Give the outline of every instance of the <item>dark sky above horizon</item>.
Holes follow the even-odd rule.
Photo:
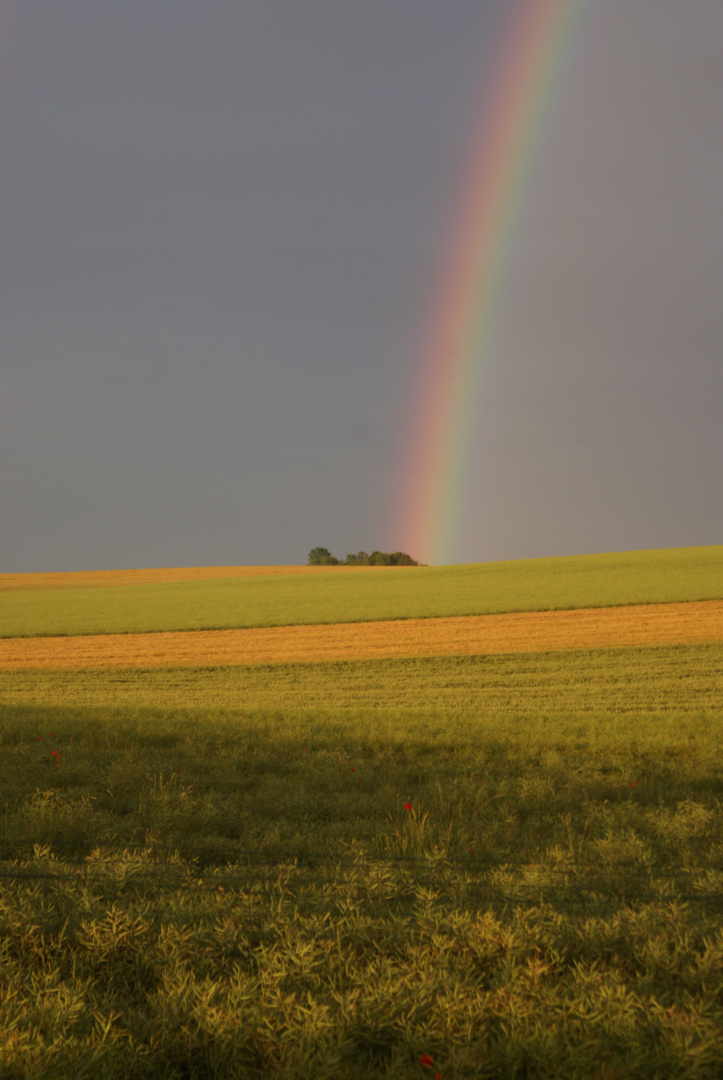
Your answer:
[[[413,387],[448,226],[485,75],[498,60],[508,0],[305,0],[1,0],[0,27],[2,361],[0,365],[0,573],[147,566],[301,563],[314,545],[337,553],[399,546],[393,529]],[[593,0],[586,30],[568,70],[516,247],[499,334],[480,392],[474,456],[455,562],[723,543],[723,5],[717,0]]]

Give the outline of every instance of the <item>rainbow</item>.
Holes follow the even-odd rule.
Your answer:
[[[549,129],[556,99],[569,56],[579,37],[583,14],[594,0],[518,0],[500,55],[501,59],[479,126],[474,129],[470,159],[466,169],[440,288],[432,307],[431,329],[427,332],[423,366],[414,403],[405,474],[405,493],[400,503],[396,530],[401,549],[428,563],[452,562],[458,540],[482,373],[490,361],[495,325],[510,267],[513,250]]]

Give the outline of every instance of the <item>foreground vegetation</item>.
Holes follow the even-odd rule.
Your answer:
[[[714,547],[528,560],[447,567],[340,567],[314,573],[254,575],[167,583],[74,589],[32,589],[3,592],[0,608],[0,636],[22,636],[109,633],[311,624],[571,608],[716,599],[723,598],[723,546]]]
[[[722,795],[723,714],[720,710],[619,713],[495,712],[242,712],[6,706],[0,713],[0,777],[5,805],[2,841],[0,1077],[390,1077],[587,1077],[714,1078],[723,1070]]]

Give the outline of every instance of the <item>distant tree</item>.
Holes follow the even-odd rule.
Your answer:
[[[355,554],[348,554],[344,561],[346,565],[355,566],[365,566],[369,565],[370,557],[365,551],[360,551]]]
[[[375,550],[371,554],[361,551],[355,554],[348,554],[342,564],[350,566],[415,566],[420,565],[407,554],[403,552],[388,553]],[[340,560],[333,556],[327,548],[317,547],[310,551],[308,558],[308,565],[340,565]]]
[[[321,547],[315,547],[309,552],[308,559],[308,565],[339,565],[339,560],[332,555],[328,549]]]
[[[400,566],[413,566],[418,565],[417,561],[413,559],[407,554],[403,552],[395,552],[391,554],[392,564]]]

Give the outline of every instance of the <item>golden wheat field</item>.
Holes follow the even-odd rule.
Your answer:
[[[13,573],[0,574],[0,592],[9,591],[114,587],[114,586],[156,584],[256,576],[372,572],[378,572],[384,569],[376,566],[349,567],[345,566],[290,566],[231,566],[156,568],[94,571]]]
[[[162,667],[249,664],[255,663],[507,653],[708,642],[723,640],[723,600],[616,607],[322,625],[309,625],[243,629],[0,639],[0,669],[128,667]]]

